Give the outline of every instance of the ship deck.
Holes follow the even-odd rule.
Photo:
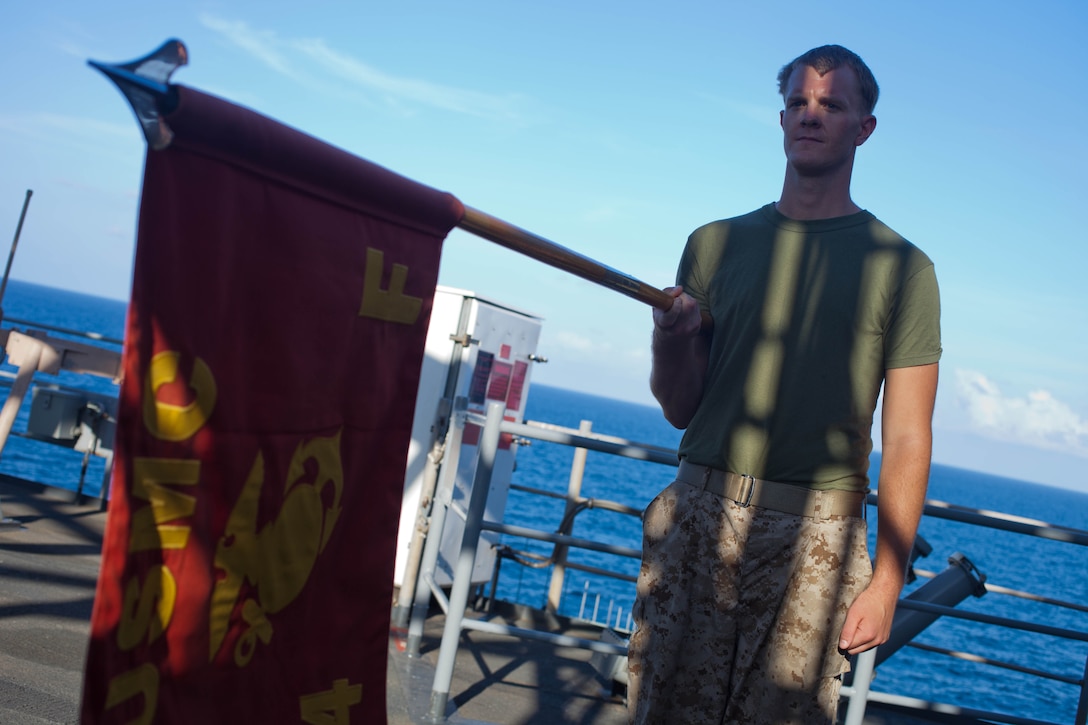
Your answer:
[[[73,504],[69,493],[0,475],[0,510],[5,522],[0,528],[0,721],[8,725],[39,725],[77,723],[83,670],[106,515],[96,501]],[[614,694],[590,664],[590,652],[473,631],[463,633],[454,671],[446,722],[452,725],[493,724],[508,725],[557,725],[563,723],[610,725],[627,722],[622,695]],[[409,658],[404,652],[403,632],[394,631],[390,637],[387,688],[389,725],[418,725],[430,722],[431,684],[444,620],[439,612],[428,617],[419,658]],[[937,721],[877,710],[871,706],[865,725],[905,725]],[[534,626],[544,626],[587,639],[598,636],[589,627],[561,619],[532,617]],[[525,627],[530,613],[523,608],[506,611],[512,622]],[[947,722],[971,722],[962,718]]]

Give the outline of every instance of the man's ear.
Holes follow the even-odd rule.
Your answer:
[[[855,146],[860,146],[867,141],[874,131],[878,122],[874,115],[869,114],[862,119],[859,133],[855,141]]]
[[[780,127],[784,128],[784,110],[780,110],[779,115],[779,117]]]

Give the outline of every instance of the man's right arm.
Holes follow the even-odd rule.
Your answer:
[[[652,368],[650,382],[651,391],[660,404],[665,418],[678,429],[686,428],[694,416],[703,395],[709,349],[709,334],[699,334],[702,318],[698,303],[679,286],[664,289],[674,298],[672,307],[666,311],[655,309],[653,313],[654,323],[652,342]]]

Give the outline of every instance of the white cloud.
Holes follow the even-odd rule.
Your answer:
[[[1068,405],[1056,399],[1046,390],[1035,390],[1022,397],[1005,396],[997,385],[981,373],[967,370],[956,370],[956,386],[958,402],[968,414],[972,427],[981,434],[1001,440],[1014,441],[1042,448],[1063,451],[1088,458],[1088,421]]]
[[[579,352],[589,352],[599,350],[599,344],[587,337],[568,331],[559,331],[555,336],[555,343],[559,346],[566,349]]]
[[[330,47],[324,40],[315,38],[284,39],[272,31],[254,29],[242,21],[229,21],[204,13],[200,18],[201,23],[273,70],[297,82],[310,86],[318,85],[302,68],[308,63],[316,63],[323,79],[331,73],[355,89],[380,95],[387,103],[398,107],[402,104],[427,106],[456,113],[494,119],[513,121],[520,120],[525,116],[519,109],[525,99],[517,94],[497,95],[434,83],[421,79],[394,75],[372,66],[359,59]]]
[[[200,21],[204,26],[218,33],[232,43],[272,69],[290,78],[301,80],[289,60],[278,49],[282,44],[277,34],[271,31],[261,31],[250,28],[244,21],[229,21],[207,14],[201,14]]]
[[[446,86],[414,78],[401,77],[386,73],[352,57],[336,51],[328,46],[323,40],[305,39],[292,42],[294,47],[319,64],[326,70],[357,86],[377,91],[398,100],[414,102],[458,113],[489,118],[516,120],[519,115],[515,109],[518,101],[517,96],[498,96],[471,90]]]

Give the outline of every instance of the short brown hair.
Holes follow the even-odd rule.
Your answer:
[[[863,108],[866,114],[872,114],[879,96],[879,87],[871,70],[857,54],[839,45],[825,45],[811,50],[798,57],[782,68],[777,77],[780,94],[784,97],[792,74],[800,65],[809,66],[816,70],[821,76],[844,65],[852,69],[858,79]]]

